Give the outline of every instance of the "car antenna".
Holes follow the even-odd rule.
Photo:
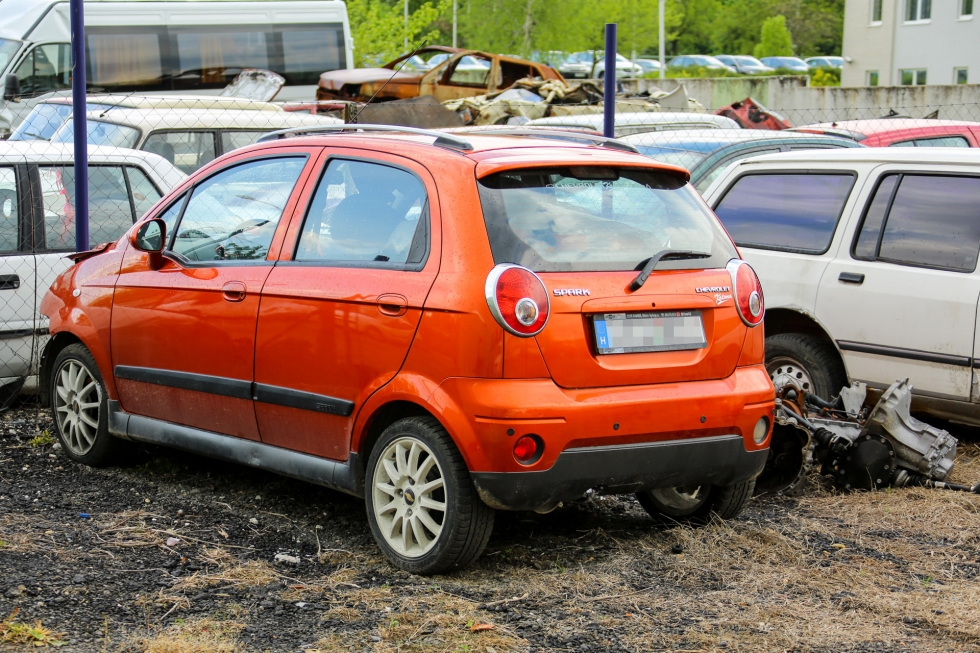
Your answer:
[[[386,86],[409,60],[417,54],[421,49],[427,45],[427,40],[424,40],[417,48],[406,57],[405,57],[400,65],[386,81],[365,104],[365,106],[371,103]],[[356,124],[357,120],[356,114],[355,112],[352,123]]]

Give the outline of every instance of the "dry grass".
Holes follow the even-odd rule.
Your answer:
[[[180,620],[162,631],[150,637],[142,638],[134,642],[132,646],[142,653],[237,653],[244,650],[238,636],[244,628],[244,624],[227,620],[197,619],[185,621]]]
[[[15,608],[9,616],[0,622],[0,644],[19,645],[37,648],[51,646],[60,646],[64,643],[59,640],[59,634],[43,626],[38,619],[32,624],[22,623],[14,620],[20,609]]]

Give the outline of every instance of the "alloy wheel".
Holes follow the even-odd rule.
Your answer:
[[[416,558],[426,554],[437,542],[445,524],[447,506],[444,475],[432,451],[420,440],[410,437],[402,437],[391,442],[383,452],[374,470],[373,483],[373,504],[375,516],[382,535],[389,546],[402,556]]]
[[[77,360],[69,359],[62,364],[57,373],[56,395],[54,399],[58,424],[65,445],[75,456],[84,456],[90,452],[95,443],[99,425],[101,400],[101,391],[98,383],[86,367]]]

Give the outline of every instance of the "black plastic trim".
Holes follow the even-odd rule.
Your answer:
[[[253,441],[206,431],[142,416],[129,414],[122,411],[118,402],[109,401],[109,432],[125,439],[151,443],[199,454],[216,459],[274,472],[290,477],[348,493],[359,497],[363,496],[363,487],[357,480],[357,454],[352,452],[346,462],[330,460]]]
[[[0,331],[0,340],[18,338],[34,335],[36,329],[30,328],[23,329],[5,330]]]
[[[117,365],[114,372],[117,378],[225,396],[243,399],[252,399],[252,382],[215,376],[151,368]]]
[[[964,367],[973,367],[977,362],[969,357],[936,353],[924,351],[849,341],[837,341],[838,347],[843,351],[851,351],[928,362]]]
[[[589,488],[605,494],[623,494],[656,488],[706,484],[729,485],[753,478],[763,470],[769,450],[746,451],[742,435],[722,435],[709,437],[615,446],[574,448],[563,451],[550,469],[542,471],[512,472],[472,472],[471,477],[483,501],[493,508],[515,510],[548,510],[563,502],[582,496]]]
[[[346,400],[266,384],[254,383],[254,390],[253,399],[256,401],[346,417],[352,414],[354,407],[354,403]]]

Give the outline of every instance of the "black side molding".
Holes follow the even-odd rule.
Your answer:
[[[242,399],[250,399],[266,403],[307,410],[346,417],[352,414],[355,404],[347,400],[275,386],[216,376],[151,368],[117,365],[114,372],[118,378]]]
[[[124,439],[150,443],[199,454],[216,459],[261,469],[344,492],[359,497],[363,497],[363,485],[357,477],[357,454],[352,451],[347,462],[339,462],[268,445],[258,442],[224,435],[136,415],[125,413],[117,401],[109,400],[109,432]]]
[[[838,347],[843,351],[851,351],[935,363],[963,367],[970,367],[974,366],[974,360],[970,357],[936,353],[924,351],[849,341],[837,341]]]

